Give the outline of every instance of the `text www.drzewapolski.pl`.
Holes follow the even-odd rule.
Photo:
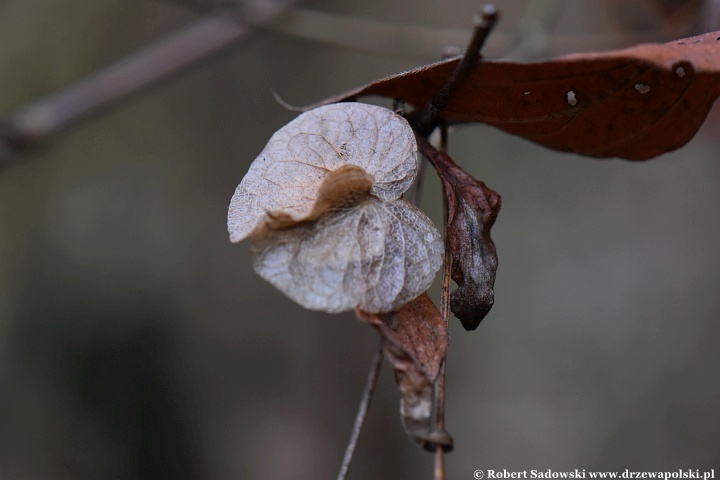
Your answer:
[[[602,479],[610,480],[615,479],[647,479],[670,480],[680,479],[695,480],[715,480],[715,474],[714,469],[707,470],[691,469],[680,469],[672,471],[631,471],[627,469],[623,471],[591,471],[584,469],[577,469],[570,471],[558,471],[550,469],[542,470],[527,470],[509,471],[505,469],[499,470],[486,469],[488,470],[475,470],[473,478],[490,480],[495,479]]]

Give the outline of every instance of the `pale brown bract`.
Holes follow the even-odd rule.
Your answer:
[[[228,214],[228,227],[231,241],[237,242],[251,236],[254,267],[257,273],[304,307],[334,313],[358,308],[374,313],[391,311],[420,295],[429,287],[442,263],[443,243],[439,232],[426,215],[400,197],[416,179],[418,151],[413,131],[405,119],[382,107],[355,103],[343,103],[324,106],[302,114],[275,133],[252,165],[233,195]]]

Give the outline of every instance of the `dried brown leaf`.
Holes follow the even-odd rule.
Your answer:
[[[694,136],[720,92],[720,31],[663,44],[645,44],[622,50],[598,53],[576,54],[542,62],[525,64],[503,61],[483,61],[472,69],[466,81],[458,85],[447,107],[439,116],[450,122],[483,122],[554,149],[596,157],[619,157],[632,160],[646,160],[683,146]],[[398,98],[421,109],[439,90],[460,60],[454,59],[421,67],[376,81],[365,86],[325,100],[323,104],[370,95]]]
[[[427,141],[421,138],[420,148],[435,168],[441,180],[447,206],[446,246],[452,255],[451,276],[458,286],[451,296],[450,306],[453,313],[459,319],[466,330],[475,330],[494,304],[494,285],[497,266],[497,254],[490,232],[501,207],[501,197],[482,182],[477,180],[458,166],[449,155],[432,148]]]
[[[437,431],[432,428],[433,412],[433,385],[438,375],[447,347],[448,340],[447,329],[438,310],[427,294],[423,294],[394,311],[386,313],[374,314],[357,309],[356,314],[360,320],[374,326],[382,337],[385,356],[395,369],[396,381],[401,392],[401,416],[406,432],[424,448],[432,451],[438,445],[447,450],[452,449],[452,439],[445,431]]]

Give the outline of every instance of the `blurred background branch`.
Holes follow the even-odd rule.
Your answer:
[[[201,18],[178,32],[56,93],[21,108],[7,120],[0,130],[0,165],[7,162],[10,156],[41,142],[50,136],[101,110],[164,80],[168,79],[208,58],[235,43],[247,34],[249,23],[261,24],[284,10],[290,3],[249,2],[259,8],[247,8],[240,10],[234,7],[222,8]]]
[[[469,29],[431,27],[373,20],[338,14],[294,7],[291,1],[270,2],[265,0],[217,8],[173,34],[55,93],[20,108],[0,124],[0,166],[9,162],[11,157],[86,118],[158,83],[169,79],[234,45],[254,28],[315,41],[345,49],[405,58],[434,58],[446,46],[465,45],[470,34]],[[488,58],[497,57],[514,45],[508,57],[515,58],[536,58],[546,53],[550,47],[550,32],[564,6],[564,0],[548,2],[529,1],[517,35],[500,32],[494,33],[484,55]],[[578,50],[598,44],[598,39],[586,34],[581,36],[556,35],[552,41],[562,43],[572,42]],[[191,1],[195,11],[208,10]]]

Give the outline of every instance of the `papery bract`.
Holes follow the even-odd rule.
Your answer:
[[[413,131],[405,120],[390,110],[366,104],[345,103],[326,106],[304,113],[274,134],[236,190],[230,205],[227,223],[231,240],[235,242],[251,236],[255,271],[303,307],[335,313],[359,307],[367,312],[385,312],[393,310],[418,296],[429,287],[442,262],[443,248],[441,236],[427,216],[400,197],[417,175],[417,147]]]
[[[320,186],[330,173],[345,165],[357,165],[375,179],[370,194],[382,199],[397,199],[410,187],[417,173],[417,147],[413,132],[405,119],[384,108],[360,103],[343,103],[324,106],[304,113],[277,131],[254,162],[238,187],[231,201],[228,217],[228,225],[231,241],[238,242],[249,236],[270,212],[283,212],[298,221],[312,211]]]

